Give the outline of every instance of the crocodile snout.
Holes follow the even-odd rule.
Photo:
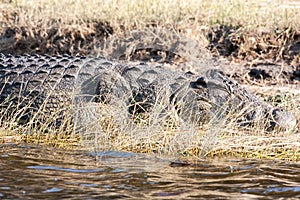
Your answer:
[[[272,119],[274,127],[279,126],[277,127],[285,129],[287,130],[291,129],[295,127],[297,123],[297,121],[294,115],[291,113],[278,108],[274,108],[272,111]]]

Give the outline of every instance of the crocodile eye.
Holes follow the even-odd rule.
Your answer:
[[[207,84],[203,77],[199,77],[195,82],[191,81],[193,82],[190,82],[190,87],[193,88],[197,89],[202,88],[207,88]]]

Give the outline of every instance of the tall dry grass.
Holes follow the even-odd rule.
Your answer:
[[[238,0],[232,0],[224,1],[214,0],[210,1],[206,0],[192,0],[188,1],[172,0],[151,0],[147,1],[139,0],[46,0],[13,0],[8,3],[2,3],[0,7],[16,11],[20,16],[15,22],[21,25],[33,25],[38,24],[42,25],[53,20],[62,23],[76,23],[96,21],[107,21],[115,27],[122,26],[128,28],[133,26],[139,28],[153,23],[157,23],[166,26],[172,26],[186,28],[193,26],[200,28],[203,26],[209,26],[213,24],[226,24],[234,26],[242,25],[246,28],[253,29],[262,28],[260,29],[293,27],[299,27],[300,5],[298,1],[268,0],[252,0],[248,1]]]

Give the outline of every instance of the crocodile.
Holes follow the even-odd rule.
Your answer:
[[[168,68],[162,64],[154,63],[127,62],[123,61],[110,60],[100,57],[71,56],[67,55],[15,55],[0,54],[0,107],[2,115],[1,120],[4,121],[9,118],[13,118],[20,123],[34,122],[38,113],[43,115],[58,126],[61,126],[61,118],[68,109],[79,109],[92,103],[97,104],[101,103],[109,105],[124,104],[126,115],[130,118],[143,114],[151,112],[159,106],[159,115],[167,115],[168,111],[175,109],[178,116],[182,122],[191,123],[201,125],[208,122],[215,117],[235,116],[235,122],[240,126],[247,127],[259,122],[263,124],[266,130],[272,130],[276,127],[290,129],[296,125],[296,118],[289,112],[272,106],[252,94],[235,82],[231,80],[220,71],[211,68],[205,73],[200,75],[189,72],[184,72]]]

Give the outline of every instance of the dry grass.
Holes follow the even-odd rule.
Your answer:
[[[266,159],[280,159],[298,161],[300,158],[299,129],[299,115],[297,129],[285,130],[276,130],[267,133],[261,125],[246,129],[238,127],[232,115],[226,115],[220,114],[220,117],[215,117],[207,124],[200,126],[196,124],[183,122],[172,108],[165,117],[158,117],[161,113],[162,106],[159,103],[154,106],[154,111],[136,121],[128,116],[127,112],[128,108],[127,105],[83,104],[80,117],[85,116],[81,121],[74,121],[77,126],[75,131],[73,123],[59,128],[53,125],[53,118],[47,118],[42,112],[38,112],[34,121],[39,122],[44,121],[43,126],[34,126],[34,124],[21,125],[17,125],[15,119],[6,120],[2,120],[0,136],[1,143],[17,143],[22,142],[42,144],[66,148],[73,148],[89,150],[110,150],[129,151],[141,153],[153,153],[167,155],[177,156],[194,161],[206,157],[236,157]],[[299,111],[300,96],[298,95],[296,99],[283,101],[281,107],[293,108],[295,116]],[[66,115],[65,123],[70,123],[70,115]]]
[[[87,0],[50,0],[46,1],[42,0],[13,0],[6,4],[0,6],[15,10],[21,17],[16,21],[22,25],[48,24],[46,23],[53,20],[68,24],[71,22],[76,24],[81,22],[98,21],[107,21],[116,26],[122,25],[126,27],[137,26],[141,26],[157,22],[166,25],[184,27],[188,24],[201,25],[221,24],[240,25],[251,28],[265,28],[299,26],[299,1],[291,1],[275,0],[271,1],[265,0],[256,0],[246,1],[238,0],[222,1],[216,0],[210,1],[204,0],[200,1],[196,0],[187,1],[173,0],[175,1],[163,0],[153,0],[149,1],[133,0],[107,0],[103,1]]]
[[[244,133],[239,131],[238,133],[232,134],[232,132],[228,134],[224,134],[223,138],[219,142],[219,146],[214,148],[213,150],[209,152],[208,156],[218,156],[216,157],[229,156],[260,159],[277,159],[293,161],[300,161],[300,155],[299,134],[295,134],[287,132],[276,133],[262,134],[254,134],[247,132]]]
[[[193,0],[184,2],[179,0],[171,1],[165,0],[161,1],[157,0],[148,1],[134,0],[110,0],[106,1],[84,0],[47,0],[28,1],[22,0],[13,0],[0,4],[1,13],[0,18],[1,28],[4,36],[0,41],[0,50],[9,53],[34,53],[61,54],[65,53],[72,54],[95,54],[104,39],[111,35],[122,36],[133,30],[142,30],[146,27],[161,27],[181,34],[185,37],[197,42],[201,46],[205,46],[209,43],[220,46],[226,53],[233,51],[239,59],[251,59],[260,58],[265,59],[283,57],[283,52],[288,51],[287,47],[299,36],[299,20],[300,14],[298,1],[288,1],[276,0],[272,1],[264,0],[255,0],[247,1],[237,0],[223,1]],[[215,33],[213,27],[222,25],[216,31],[222,34]],[[266,55],[262,57],[261,52]],[[211,32],[212,36],[208,36]]]
[[[86,35],[94,31],[88,24],[95,22],[108,22],[114,29],[115,33],[119,33],[125,30],[140,29],[151,26],[159,26],[179,31],[191,39],[202,40],[203,31],[209,31],[212,25],[223,25],[242,28],[243,32],[247,30],[254,30],[260,32],[267,32],[275,30],[279,31],[288,28],[295,30],[299,29],[299,20],[300,15],[299,6],[299,2],[276,0],[271,1],[265,0],[255,0],[247,1],[237,0],[223,1],[215,0],[211,1],[205,0],[200,1],[196,0],[187,1],[173,0],[175,1],[163,0],[153,0],[149,1],[135,0],[105,0],[101,1],[89,0],[50,0],[46,1],[42,0],[12,0],[10,3],[0,4],[0,8],[2,11],[2,17],[0,14],[0,23],[10,26],[25,27],[38,27],[46,33],[45,29],[49,29],[52,25],[64,24],[65,29],[72,29],[82,35]],[[7,13],[14,13],[12,16]]]
[[[299,115],[298,118],[298,125],[292,129],[276,129],[271,132],[265,131],[261,123],[253,127],[244,128],[238,127],[232,114],[213,118],[208,124],[201,126],[194,124],[188,124],[180,120],[175,113],[169,113],[168,119],[156,117],[161,112],[156,109],[157,113],[152,113],[147,117],[146,121],[138,121],[136,123],[122,112],[123,109],[118,106],[106,106],[101,105],[99,116],[98,127],[101,127],[101,131],[96,134],[90,129],[84,133],[83,142],[94,150],[103,149],[109,149],[123,151],[129,151],[141,153],[151,153],[176,156],[186,159],[195,161],[205,157],[237,157],[263,159],[279,159],[283,160],[296,161],[300,160],[299,130]],[[292,111],[296,117],[299,110],[300,95],[299,95],[291,101],[291,99],[285,99],[282,103],[276,105],[290,109],[295,109]],[[95,128],[95,124],[93,121],[89,126],[89,128],[92,123]]]
[[[125,54],[127,60],[132,54],[133,50],[138,44],[166,42],[160,45],[170,48],[178,38],[182,40],[183,36],[202,46],[207,46],[216,37],[216,43],[226,52],[232,51],[236,53],[236,58],[253,60],[257,58],[262,60],[271,58],[277,61],[285,57],[283,52],[287,51],[290,44],[296,40],[299,28],[300,10],[298,1],[269,0],[257,0],[245,1],[239,0],[219,1],[199,0],[184,1],[154,0],[150,1],[134,0],[105,0],[101,1],[91,0],[13,0],[0,2],[0,16],[1,32],[5,32],[0,41],[0,50],[5,52],[32,53],[54,53],[87,54],[98,52],[110,56],[116,52],[112,50],[113,42],[118,41],[117,46],[121,44],[116,38],[123,37],[123,42],[130,38],[136,40],[131,44],[125,43],[122,47],[127,47]],[[175,121],[172,125],[167,127],[158,123],[157,113],[152,114],[148,120],[135,123],[126,119],[125,112],[120,112],[120,107],[101,107],[102,112],[95,125],[95,121],[88,123],[93,123],[90,130],[83,130],[83,139],[74,134],[74,130],[52,130],[50,135],[42,132],[49,132],[49,121],[42,127],[38,129],[30,124],[26,126],[18,126],[14,117],[9,120],[1,121],[1,125],[4,129],[0,131],[0,141],[5,142],[18,142],[23,141],[58,146],[75,146],[82,142],[98,149],[111,149],[150,153],[181,155],[194,159],[204,156],[232,156],[254,158],[262,158],[300,160],[299,142],[299,130],[279,131],[267,134],[259,127],[249,130],[240,130],[232,122],[225,125],[223,120],[212,120],[210,124],[200,128],[191,124],[183,124],[174,116]],[[292,94],[290,90],[287,98],[276,104],[293,112],[298,118],[297,128],[299,129],[300,94]],[[142,32],[148,27],[157,27],[169,30],[178,37],[170,37],[157,32]],[[184,58],[197,56],[191,54],[199,51],[193,48],[189,50],[181,50],[176,53]],[[110,44],[105,49],[98,50],[102,40]],[[291,57],[288,62],[296,62],[298,58]],[[136,37],[135,29],[144,33]],[[205,59],[197,57],[193,64],[200,63],[199,59]],[[213,35],[211,39],[207,39],[208,32]],[[68,124],[70,119],[68,115],[66,122]],[[15,35],[8,31],[16,31]],[[138,43],[133,43],[143,37]],[[223,55],[219,49],[217,53]],[[220,36],[215,35],[220,31]],[[155,39],[147,36],[152,35]]]

